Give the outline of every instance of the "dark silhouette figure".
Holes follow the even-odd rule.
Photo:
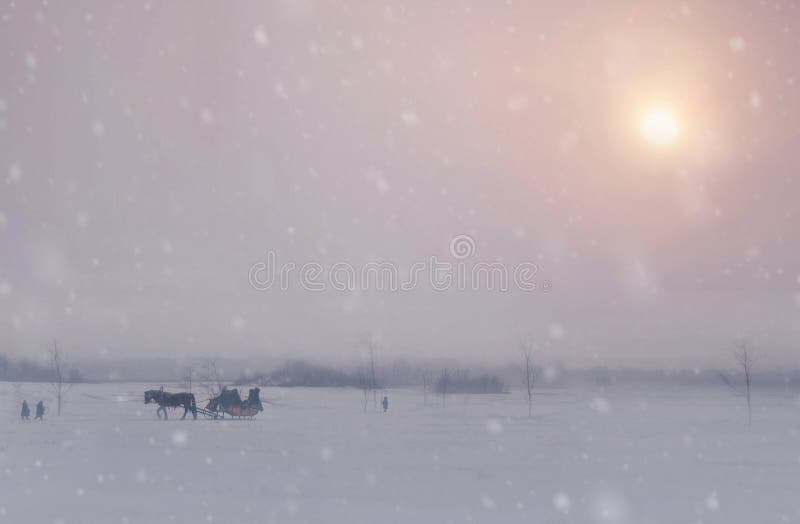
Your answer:
[[[43,420],[43,418],[45,410],[43,403],[44,402],[40,400],[36,405],[36,410],[35,419]]]
[[[384,413],[388,411],[388,406],[389,402],[388,400],[388,396],[384,396],[382,402],[383,411]]]
[[[21,419],[24,420],[29,420],[30,410],[26,400],[23,400],[21,411]]]

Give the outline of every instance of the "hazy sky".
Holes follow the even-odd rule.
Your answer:
[[[772,360],[797,362],[800,331],[800,185],[797,155],[800,145],[800,8],[796,2],[431,1],[377,2],[275,0],[271,2],[5,2],[0,11],[0,351],[36,356],[53,337],[78,356],[195,355],[307,355],[355,357],[358,338],[369,332],[390,355],[512,357],[520,334],[534,338],[545,356],[571,362],[702,362],[723,358],[733,339],[746,335]],[[257,291],[249,283],[250,268],[273,251],[278,264],[391,262],[404,270],[433,256],[454,262],[449,243],[457,235],[470,235],[476,252],[464,262],[499,261],[511,268],[527,260],[538,265],[537,291],[437,291],[423,282],[412,291],[308,291],[291,282],[288,290]],[[667,145],[647,143],[640,131],[642,119],[655,107],[677,121],[677,139]]]

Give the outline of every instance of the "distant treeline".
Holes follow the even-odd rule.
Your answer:
[[[356,373],[351,373],[331,367],[302,360],[293,360],[287,362],[273,371],[255,378],[263,386],[293,387],[297,386],[310,387],[357,387],[359,383],[359,378]]]
[[[446,394],[450,393],[463,394],[497,394],[507,392],[507,388],[504,382],[496,375],[485,373],[472,377],[468,370],[458,370],[452,371],[445,369],[441,373],[436,379],[434,383],[434,391],[439,394]]]
[[[444,359],[412,360],[404,358],[382,359],[380,353],[375,363],[375,386],[379,388],[420,387],[432,393],[436,392],[436,384],[446,371],[449,381],[448,390],[498,391],[522,386],[524,374],[522,362],[510,360],[503,364],[476,363],[453,358]],[[603,388],[626,384],[669,387],[699,386],[726,387],[721,379],[722,375],[737,383],[741,382],[741,374],[732,361],[720,363],[718,367],[671,369],[603,366],[585,367],[566,367],[557,361],[534,361],[537,387],[557,388],[581,385]],[[230,385],[256,384],[270,386],[340,387],[373,388],[370,362],[338,361],[324,362],[299,359],[240,359],[223,357],[214,361],[223,381]],[[186,382],[187,375],[198,383],[204,382],[204,367],[210,359],[196,358],[144,358],[70,361],[74,366],[66,372],[65,379],[75,381]],[[8,357],[0,354],[0,381],[50,381],[54,376],[48,362]],[[756,367],[752,377],[754,387],[800,391],[800,368],[768,366]],[[466,372],[469,385],[462,387],[456,384]]]
[[[393,366],[379,368],[374,386],[379,388],[426,384],[432,387],[432,391],[439,393],[468,393],[479,394],[502,393],[507,391],[506,384],[499,376],[485,372],[472,376],[469,370],[444,368],[435,372],[429,370],[396,362]],[[350,387],[357,388],[372,387],[371,378],[367,378],[363,369],[346,370],[303,360],[290,360],[270,372],[252,375],[244,375],[236,381],[235,385],[256,383],[262,386],[285,387]]]
[[[40,363],[26,359],[13,359],[0,353],[0,381],[41,382],[50,382],[55,380],[55,372],[47,363]],[[84,379],[78,369],[72,368],[67,371],[65,378],[65,382],[80,382]]]
[[[405,387],[425,387],[435,394],[445,390],[449,393],[499,393],[522,385],[523,375],[519,364],[499,367],[485,367],[477,365],[469,368],[456,361],[443,361],[435,363],[415,364],[402,359],[376,366],[376,388]],[[609,387],[618,384],[643,384],[653,386],[720,386],[721,369],[654,369],[599,367],[567,369],[558,363],[536,365],[537,387],[562,387],[581,384],[598,387]],[[298,387],[348,387],[363,388],[368,379],[363,366],[328,365],[297,359],[278,364],[269,373],[243,374],[236,382],[242,384],[255,383],[265,386]],[[753,375],[753,383],[761,387],[788,389],[800,389],[800,369],[760,370]],[[733,380],[738,380],[738,370],[723,369]]]

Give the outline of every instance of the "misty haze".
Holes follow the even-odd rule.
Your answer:
[[[0,5],[0,417],[0,523],[467,523],[800,523],[800,247],[800,178],[800,3],[787,2],[659,1],[358,2],[343,0],[61,2],[25,0]]]

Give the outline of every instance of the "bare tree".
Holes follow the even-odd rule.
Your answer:
[[[197,377],[202,386],[206,391],[210,398],[218,397],[227,387],[224,377],[224,370],[222,370],[214,359],[210,359],[203,364]]]
[[[421,375],[422,382],[423,388],[423,405],[426,406],[427,404],[427,399],[429,382],[428,373],[426,370],[422,370]]]
[[[745,393],[748,411],[748,424],[752,424],[751,391],[751,386],[752,370],[754,363],[752,351],[746,341],[738,341],[734,350],[734,356],[743,374],[745,382]]]
[[[748,424],[752,424],[752,416],[751,393],[753,367],[755,363],[754,353],[747,341],[741,340],[734,344],[733,356],[737,366],[741,371],[744,383],[742,390],[731,377],[722,372],[718,373],[720,380],[732,390],[735,394],[744,396],[747,404],[748,416]]]
[[[366,377],[369,389],[372,393],[373,401],[373,409],[377,411],[378,410],[377,397],[378,383],[376,374],[375,353],[376,355],[377,344],[372,336],[364,335],[361,342],[365,349],[365,358],[367,361]]]
[[[71,388],[72,384],[67,376],[67,372],[62,353],[59,349],[56,341],[54,339],[53,345],[49,352],[50,363],[52,376],[50,384],[57,401],[57,415],[60,416],[64,397]]]
[[[450,382],[450,377],[448,369],[444,368],[442,372],[436,381],[436,388],[442,397],[442,407],[444,408],[446,404],[446,397],[449,390]]]
[[[190,365],[185,367],[183,376],[184,384],[184,388],[187,392],[192,393],[192,389],[194,374],[194,366]]]
[[[373,409],[377,411],[377,383],[375,365],[375,346],[372,342],[369,345],[370,375],[370,383],[372,391],[373,399]]]
[[[534,347],[530,341],[520,339],[520,352],[522,364],[522,369],[524,373],[524,379],[523,383],[526,389],[528,408],[528,417],[532,417],[532,410],[533,394],[536,376],[538,371],[535,366],[533,361]]]
[[[356,382],[358,386],[361,390],[363,394],[363,409],[366,413],[368,403],[369,393],[372,389],[371,382],[369,374],[368,369],[362,364],[358,369],[356,373]]]

